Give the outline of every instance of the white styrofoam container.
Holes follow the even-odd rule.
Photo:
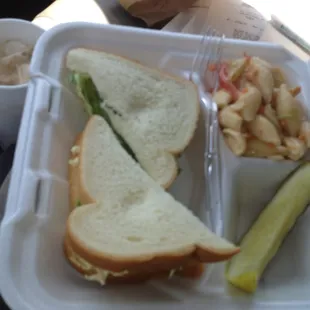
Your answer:
[[[14,162],[5,216],[2,222],[0,240],[0,286],[3,297],[10,307],[17,310],[86,309],[98,310],[107,309],[207,309],[211,310],[238,309],[310,309],[310,270],[308,262],[310,258],[310,225],[306,225],[309,214],[305,214],[267,270],[257,293],[251,297],[226,285],[223,274],[224,263],[215,265],[208,276],[197,282],[174,279],[167,281],[128,286],[114,286],[100,287],[81,278],[67,263],[62,252],[62,243],[68,211],[67,159],[76,136],[83,128],[87,119],[78,100],[66,87],[64,61],[68,49],[78,46],[97,48],[125,56],[181,76],[188,76],[201,37],[116,26],[107,26],[83,23],[71,23],[55,27],[43,35],[36,46],[31,67],[31,77]],[[262,205],[250,199],[262,196],[266,200],[275,189],[275,185],[291,169],[290,165],[284,172],[273,165],[256,160],[241,162],[235,158],[221,144],[221,159],[228,158],[222,168],[224,179],[223,186],[223,218],[219,219],[212,205],[205,208],[205,185],[203,181],[204,126],[202,121],[193,141],[180,160],[183,172],[172,187],[172,194],[197,212],[216,232],[224,220],[226,237],[236,241],[242,229],[252,221],[246,216],[254,214]],[[280,46],[262,43],[226,40],[223,53],[224,57],[235,58],[246,52],[250,55],[256,55],[280,66],[289,74],[293,83],[301,86],[303,90],[301,101],[310,102],[310,90],[307,86],[309,75],[308,65],[295,57]],[[262,187],[263,181],[270,178],[269,167],[272,172],[277,171],[278,176],[268,183],[271,188]],[[253,194],[242,197],[239,189],[247,187]],[[258,179],[248,172],[253,170],[260,175]],[[241,186],[236,188],[236,181]]]

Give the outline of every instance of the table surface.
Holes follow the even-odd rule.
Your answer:
[[[119,24],[131,26],[136,26],[145,27],[145,25],[141,20],[134,18],[125,11],[118,3],[118,1],[114,0],[96,0],[96,1],[100,6],[102,9],[108,20],[111,24]]]

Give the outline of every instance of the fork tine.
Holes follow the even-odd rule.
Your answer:
[[[222,58],[223,42],[224,36],[217,33],[216,34],[217,38],[215,40],[214,47],[212,50],[212,55],[210,59],[213,60],[217,68],[218,69],[214,71],[212,75],[212,84],[211,86],[213,90],[213,94],[217,89],[219,85],[219,74],[220,68],[219,68]]]
[[[205,61],[205,69],[206,71],[209,66],[211,62],[212,63],[216,66],[216,70],[212,72],[212,76],[211,85],[210,85],[213,90],[212,92],[216,91],[217,87],[218,87],[219,73],[219,68],[221,60],[222,52],[222,48],[223,36],[221,36],[218,32],[214,30],[212,34],[212,36],[210,36],[210,40],[209,46],[210,44],[209,52],[206,56]]]
[[[200,76],[203,76],[204,74],[205,69],[207,68],[206,59],[210,58],[209,57],[210,52],[212,48],[211,40],[214,31],[213,28],[209,27],[207,32],[206,32],[204,36],[204,40],[202,43],[202,48],[201,61],[199,69]]]
[[[212,74],[211,87],[214,91],[218,87],[219,65],[221,60],[222,52],[222,44],[224,36],[223,36],[211,27],[206,24],[204,27],[204,33],[202,37],[193,62],[190,75],[190,79],[194,81],[194,79],[199,79],[201,84],[206,84],[205,77],[209,65],[213,62],[217,68]],[[198,77],[194,76],[198,74]]]
[[[210,26],[206,26],[204,33],[202,36],[198,49],[193,62],[192,65],[190,77],[192,80],[193,75],[196,73],[200,73],[200,69],[202,65],[204,60],[204,56],[208,45],[206,43],[211,32],[212,32],[212,28]]]
[[[225,38],[225,35],[221,35],[219,41],[219,43],[218,48],[216,54],[217,62],[219,65],[222,61],[223,47],[223,42]],[[216,84],[214,88],[216,90],[218,89],[219,85],[219,67],[218,70],[216,72],[217,76],[216,77]]]

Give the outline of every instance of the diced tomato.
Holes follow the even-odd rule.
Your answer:
[[[301,87],[296,87],[291,89],[290,88],[290,92],[293,97],[297,96],[301,91]]]
[[[275,148],[275,145],[271,143],[267,143],[268,146],[274,148]]]
[[[306,141],[306,137],[303,135],[299,135],[298,139],[300,139],[302,141]]]
[[[228,78],[228,72],[227,63],[223,63],[220,68],[219,75],[219,82],[221,87],[231,94],[233,101],[236,101],[239,97],[239,92],[237,88],[235,86]]]
[[[272,101],[271,99],[273,105],[274,103],[275,105],[277,98],[277,93],[275,92],[273,92],[272,97]]]
[[[217,65],[213,63],[212,63],[208,65],[208,70],[211,72],[215,72],[217,69]]]
[[[240,89],[241,83],[241,78],[239,78],[233,82],[234,86],[238,89]]]
[[[281,120],[280,122],[281,126],[285,128],[287,125],[287,121],[285,120]]]
[[[255,139],[255,136],[249,133],[245,133],[244,135],[247,140]]]
[[[265,109],[264,105],[262,105],[259,107],[258,114],[264,114],[264,109]]]

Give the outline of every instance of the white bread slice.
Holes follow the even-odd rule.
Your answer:
[[[74,252],[92,265],[115,272],[127,270],[141,270],[164,265],[167,270],[184,265],[193,258],[203,262],[214,262],[228,259],[239,252],[239,248],[227,241],[215,235],[196,217],[188,209],[178,202],[152,179],[127,153],[120,145],[110,128],[102,117],[93,115],[88,122],[80,140],[80,151],[78,156],[79,168],[79,184],[84,195],[97,203],[76,207],[68,217],[66,235]]]
[[[103,101],[102,105],[109,115],[114,128],[123,138],[134,152],[138,161],[147,173],[157,182],[165,188],[169,187],[177,176],[178,170],[175,156],[183,151],[189,143],[194,134],[197,125],[199,114],[199,96],[195,85],[191,82],[181,78],[173,77],[154,69],[149,68],[137,63],[115,55],[93,50],[79,48],[69,51],[65,65],[71,70],[82,73],[89,73]]]
[[[143,282],[155,278],[170,278],[174,275],[187,278],[196,279],[200,277],[203,273],[205,268],[204,264],[194,259],[179,267],[178,268],[170,269],[164,264],[159,265],[148,270],[142,270],[131,272],[114,273],[107,270],[103,270],[91,264],[82,258],[73,251],[69,243],[69,239],[67,237],[64,243],[64,253],[71,266],[84,276],[88,280],[99,282],[102,285],[112,283],[123,284]],[[80,176],[80,162],[75,160],[79,154],[81,147],[81,135],[78,136],[70,154],[70,160],[77,163],[73,165],[69,165],[70,201],[70,209],[71,211],[77,207],[77,205],[83,205],[95,202],[95,200],[88,195],[83,194],[83,188],[81,195]]]

